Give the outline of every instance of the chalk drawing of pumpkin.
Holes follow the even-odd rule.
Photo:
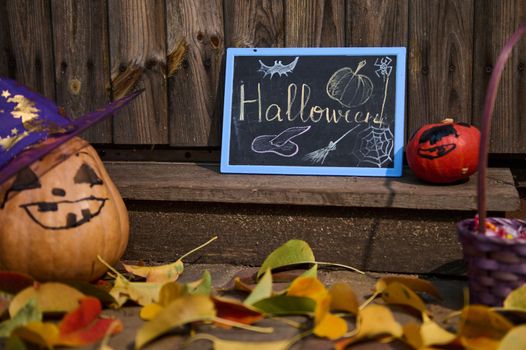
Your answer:
[[[363,74],[358,74],[361,69],[366,65],[366,61],[362,60],[354,71],[349,67],[345,67],[340,69],[333,74],[328,81],[326,88],[326,91],[329,97],[337,101],[342,105],[348,108],[358,107],[366,103],[372,95],[374,86],[370,78]]]

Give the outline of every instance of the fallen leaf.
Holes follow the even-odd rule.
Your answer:
[[[102,287],[98,287],[98,284],[94,284],[82,281],[71,280],[69,281],[63,281],[63,283],[72,287],[76,289],[85,295],[94,297],[100,300],[103,305],[110,306],[116,304],[116,300],[109,294],[109,290],[111,290],[111,288],[107,290]]]
[[[126,301],[131,300],[142,306],[157,302],[158,300],[160,291],[163,285],[162,283],[138,282],[130,282],[123,276],[119,274],[116,276],[115,283],[109,294],[115,299],[119,307],[123,305]]]
[[[389,335],[399,339],[403,334],[403,328],[395,319],[390,310],[386,306],[372,304],[360,311],[357,318],[357,333],[355,336],[357,340],[375,338],[379,336]]]
[[[318,264],[316,264],[301,274],[299,277],[308,277],[317,278],[318,276]]]
[[[382,298],[387,304],[391,304],[402,305],[408,306],[422,313],[427,314],[426,305],[418,295],[405,285],[399,282],[393,281],[388,284],[382,293]]]
[[[79,346],[91,344],[97,342],[105,337],[111,328],[110,334],[115,334],[123,330],[123,324],[118,319],[104,318],[98,318],[102,310],[101,304],[98,299],[92,297],[88,297],[81,300],[80,306],[75,310],[67,314],[59,324],[59,329],[60,335],[58,345],[75,346]]]
[[[146,278],[146,282],[157,283],[171,282],[176,281],[179,276],[184,270],[184,265],[182,260],[186,257],[209,244],[217,238],[217,235],[207,242],[185,254],[175,262],[163,265],[155,266],[143,266],[123,264],[125,269],[129,272],[137,276]]]
[[[119,320],[108,318],[99,318],[101,310],[101,304],[98,299],[91,297],[86,297],[80,301],[79,307],[71,312],[65,315],[61,322],[57,325],[53,323],[33,322],[18,328],[12,333],[29,342],[50,348],[57,346],[68,346],[72,347],[88,345],[99,341],[105,337],[108,333],[113,334],[120,332],[123,328],[122,324]]]
[[[458,335],[462,344],[468,348],[497,349],[500,340],[512,329],[514,325],[504,317],[487,306],[479,305],[468,305],[462,310],[460,316],[460,323]]]
[[[26,304],[29,299],[34,298],[36,299],[37,306],[42,313],[59,313],[72,311],[78,307],[79,300],[85,297],[81,292],[67,285],[60,283],[50,282],[41,284],[37,283],[32,286],[27,288],[20,292],[14,297],[9,306],[9,313],[11,317],[15,315],[22,306]]]
[[[212,283],[211,276],[209,271],[205,270],[202,276],[199,280],[192,282],[186,284],[186,289],[187,287],[188,294],[197,295],[203,295],[208,296],[211,294],[212,290]]]
[[[271,297],[273,292],[272,287],[272,276],[271,271],[272,270],[268,269],[247,298],[242,302],[247,305],[252,305],[257,302],[263,299]]]
[[[199,340],[206,340],[210,341],[214,343],[213,350],[244,350],[248,349],[253,350],[287,350],[295,341],[295,339],[288,339],[275,341],[259,342],[237,341],[227,340],[218,338],[214,336],[207,334],[198,334],[193,337],[189,340],[192,342]]]
[[[397,282],[402,284],[409,288],[415,292],[422,292],[427,294],[438,300],[441,300],[441,296],[435,286],[430,282],[426,280],[416,278],[397,276],[385,276],[378,280],[375,286],[375,291],[378,293],[382,293],[387,287],[390,283]]]
[[[247,279],[241,278],[237,275],[234,279],[234,283],[233,288],[236,290],[248,293],[251,293],[255,287],[255,284],[250,284],[252,283],[247,282]]]
[[[152,303],[152,304],[145,305],[145,306],[141,308],[139,315],[142,320],[149,321],[153,319],[163,310],[163,306],[159,305],[161,304]]]
[[[2,319],[3,314],[8,310],[9,302],[10,304],[11,297],[6,294],[4,294],[0,292],[0,319]]]
[[[249,325],[254,323],[264,318],[264,315],[259,311],[253,308],[234,299],[229,299],[221,297],[211,297],[213,302],[216,310],[216,316],[220,318],[240,323]]]
[[[526,283],[520,287],[512,291],[506,298],[503,303],[503,308],[505,309],[526,311]]]
[[[184,270],[184,264],[180,259],[174,262],[169,264],[157,266],[143,266],[123,264],[124,268],[129,272],[137,276],[146,278],[146,282],[154,282],[152,283],[161,282],[166,282],[175,281]]]
[[[429,348],[433,346],[447,345],[452,343],[457,339],[456,335],[447,331],[430,319],[426,318],[422,325],[411,322],[407,324],[403,327],[405,341],[416,349]]]
[[[5,344],[5,346],[4,350],[27,350],[27,348],[25,344],[20,338],[15,336],[10,336]]]
[[[159,292],[158,304],[163,307],[167,306],[170,303],[181,296],[188,295],[188,291],[186,287],[176,282],[170,282],[164,284],[161,288]]]
[[[276,268],[300,264],[311,263],[315,263],[315,260],[313,252],[308,243],[302,240],[290,240],[279,247],[270,254],[265,260],[258,271],[257,278],[259,279],[261,275],[265,273],[268,269],[272,270]]]
[[[328,294],[328,291],[325,287],[317,278],[309,277],[297,277],[291,284],[287,292],[287,296],[307,297],[312,299],[317,302],[319,302],[324,299],[325,299]]]
[[[351,286],[347,283],[342,282],[338,282],[331,286],[329,293],[331,297],[331,302],[330,309],[333,310],[345,311],[355,315],[358,313],[358,301],[356,295],[353,290]]]
[[[192,322],[205,320],[209,320],[215,317],[216,313],[213,303],[209,297],[198,295],[191,295],[178,298],[165,307],[154,319],[146,323],[138,332],[135,339],[135,348],[139,349],[156,338],[172,329],[186,324]]]
[[[325,337],[332,340],[338,339],[346,334],[348,329],[346,321],[340,317],[332,314],[329,311],[331,303],[331,297],[328,293],[324,299],[317,302],[315,314],[315,326],[313,330],[314,334],[320,337]]]
[[[12,331],[18,327],[25,325],[31,322],[40,321],[42,320],[42,314],[38,308],[37,303],[35,298],[30,298],[18,311],[13,317],[0,323],[0,338],[9,337]]]
[[[9,271],[0,271],[0,291],[10,294],[16,294],[25,289],[33,285],[34,279],[29,275],[17,272]]]
[[[506,335],[501,341],[499,345],[498,350],[507,350],[511,349],[516,350],[526,350],[526,325],[521,325],[516,327],[509,331]]]
[[[314,312],[316,307],[316,303],[312,298],[283,295],[278,295],[258,301],[252,305],[254,307],[265,314],[278,316],[283,315],[312,315]]]

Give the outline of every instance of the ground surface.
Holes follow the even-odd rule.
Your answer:
[[[271,334],[262,334],[241,330],[226,330],[203,325],[198,331],[214,335],[223,339],[250,341],[268,341],[292,338],[301,331],[280,321],[267,319],[257,323],[258,326],[271,326],[275,331]],[[436,321],[444,325],[446,316],[453,310],[459,310],[463,304],[463,293],[466,283],[460,279],[431,278],[444,299],[439,303],[429,302],[428,306]],[[183,282],[197,280],[205,269],[211,273],[214,287],[220,289],[229,287],[230,283],[235,276],[240,274],[245,276],[257,271],[257,268],[250,267],[218,264],[196,264],[185,266],[185,270],[179,280]],[[350,283],[361,302],[367,299],[371,292],[377,279],[386,275],[378,274],[372,274],[362,275],[348,271],[320,269],[318,276],[328,286],[338,281],[344,281]],[[138,316],[140,308],[135,306],[114,310],[106,310],[105,314],[118,317],[124,324],[124,331],[112,338],[109,344],[115,350],[134,348],[134,340],[136,332],[144,323]],[[146,350],[185,349],[191,350],[204,349],[213,349],[212,342],[201,340],[188,344],[184,344],[188,337],[184,330],[178,330],[146,346]],[[333,343],[328,341],[311,336],[295,344],[291,350],[324,350],[333,348]],[[375,349],[410,349],[402,343],[381,344],[377,343],[364,343],[352,346],[352,349],[370,350]],[[395,316],[403,323],[413,318],[405,312],[391,308],[395,312]],[[305,318],[297,317],[291,319],[303,322]],[[92,348],[98,349],[98,346]]]

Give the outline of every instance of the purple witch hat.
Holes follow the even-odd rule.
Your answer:
[[[58,107],[50,100],[12,80],[0,78],[0,185],[23,168],[31,164],[101,120],[111,115],[128,103],[143,91],[138,91],[113,102],[104,107],[75,119],[71,120],[60,113]]]

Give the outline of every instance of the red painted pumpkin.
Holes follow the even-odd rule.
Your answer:
[[[99,277],[108,269],[97,259],[98,254],[111,265],[118,262],[125,250],[128,241],[129,227],[127,210],[117,189],[109,177],[95,150],[85,141],[79,138],[74,138],[20,172],[0,186],[0,268],[27,273],[39,280],[61,280],[74,279],[90,281]]]
[[[440,123],[425,125],[415,132],[409,141],[406,147],[406,157],[410,168],[417,177],[427,182],[446,184],[464,180],[477,171],[480,137],[480,131],[474,126],[464,123],[456,123],[451,119],[446,119]]]

